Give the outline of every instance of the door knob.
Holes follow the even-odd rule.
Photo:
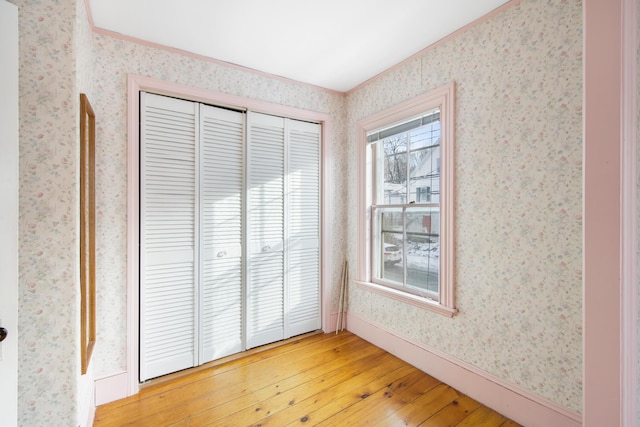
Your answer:
[[[8,333],[8,331],[4,328],[0,328],[0,342],[1,342],[7,337]]]

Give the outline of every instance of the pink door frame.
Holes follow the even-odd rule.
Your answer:
[[[637,219],[636,197],[637,89],[637,0],[584,0],[584,188],[583,299],[584,327],[583,426],[635,426],[637,405],[637,281],[636,277]]]

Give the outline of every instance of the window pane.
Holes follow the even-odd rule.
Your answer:
[[[378,208],[375,213],[378,233],[376,248],[378,263],[378,269],[377,278],[394,282],[396,285],[403,286],[404,282],[403,259],[403,233],[404,225],[402,208]]]
[[[402,234],[403,230],[402,208],[386,208],[384,209],[380,209],[379,212],[380,217],[379,222],[381,229],[382,233],[389,232],[397,232]]]
[[[422,291],[438,292],[439,274],[439,208],[407,208],[406,219],[407,227],[406,240],[407,286]]]
[[[384,195],[383,204],[398,204],[407,203],[406,191],[407,171],[407,141],[406,134],[400,134],[383,140],[384,164]]]
[[[403,257],[403,253],[402,249],[403,245],[402,237],[402,233],[391,233],[383,232],[381,238],[382,244],[380,248],[382,262],[380,266],[381,270],[380,278],[394,282],[398,285],[402,285],[404,281],[404,274],[402,265]]]
[[[439,169],[440,147],[436,146],[429,148],[424,148],[411,152],[410,157],[411,161],[410,176],[410,201],[421,203],[439,203],[440,176]]]
[[[440,122],[437,121],[410,132],[410,201],[421,203],[439,203],[440,155]]]
[[[407,244],[408,250],[407,257],[407,286],[421,291],[428,291],[437,294],[439,289],[439,246],[437,242],[438,238],[427,241],[418,236],[407,234]]]
[[[434,122],[416,129],[410,131],[411,145],[411,151],[418,149],[440,144],[440,124],[439,120]]]

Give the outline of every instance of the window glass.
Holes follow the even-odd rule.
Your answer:
[[[384,198],[381,204],[387,204],[406,203],[407,173],[407,141],[406,134],[400,134],[385,139],[381,142],[384,159],[384,170],[383,174],[384,186]]]
[[[432,298],[437,300],[439,291],[439,241],[440,209],[439,205],[440,171],[440,110],[425,112],[420,118],[386,129],[373,131],[368,134],[376,158],[375,181],[374,222],[372,241],[375,264],[374,279],[388,285]],[[373,138],[384,135],[380,140]]]

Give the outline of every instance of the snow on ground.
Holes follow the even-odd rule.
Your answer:
[[[416,270],[429,271],[438,271],[439,267],[439,243],[425,243],[409,242],[407,250],[407,268],[415,268]]]

